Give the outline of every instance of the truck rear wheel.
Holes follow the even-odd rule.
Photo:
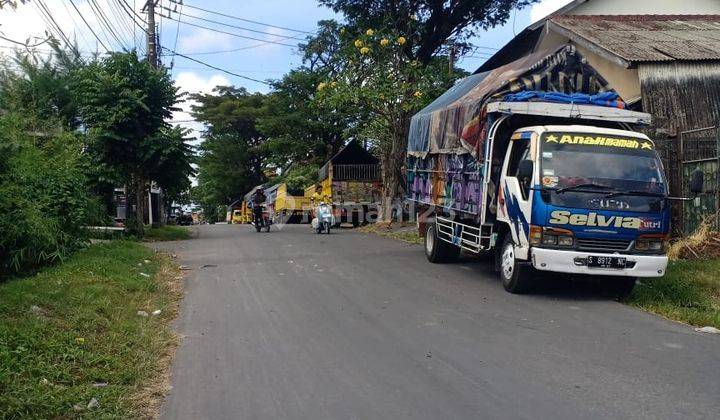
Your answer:
[[[512,237],[509,233],[505,236],[500,255],[500,274],[503,286],[506,291],[515,294],[521,294],[526,293],[531,289],[532,283],[530,276],[530,268],[522,264],[515,256],[515,249]]]
[[[437,234],[435,223],[427,223],[425,233],[425,252],[428,260],[433,263],[438,263],[451,262],[457,260],[460,255],[460,248],[440,239]]]

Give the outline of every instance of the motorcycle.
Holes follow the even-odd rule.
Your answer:
[[[264,228],[266,232],[270,232],[270,228],[272,224],[271,220],[266,209],[263,209],[262,213],[260,217],[255,217],[253,223],[258,234]]]
[[[334,223],[334,218],[331,206],[323,202],[321,202],[315,212],[316,216],[312,222],[312,226],[316,231],[317,235],[325,232],[329,235],[331,228]]]

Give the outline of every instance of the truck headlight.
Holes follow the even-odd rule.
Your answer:
[[[639,236],[635,243],[634,249],[638,251],[661,251],[664,249],[665,235],[650,234],[648,235],[643,235]]]
[[[573,238],[572,236],[568,236],[562,235],[563,236],[558,236],[558,245],[563,246],[572,246],[573,244]]]
[[[531,245],[544,245],[569,247],[574,244],[573,232],[569,230],[557,228],[536,226],[532,225],[530,228],[529,240]]]

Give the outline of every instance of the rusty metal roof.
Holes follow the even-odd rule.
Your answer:
[[[595,16],[567,15],[550,18],[551,27],[564,33],[580,44],[586,43],[605,51],[629,63],[667,61],[683,61],[720,60],[720,15],[645,15]]]

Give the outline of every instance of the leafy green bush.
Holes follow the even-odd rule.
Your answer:
[[[81,227],[102,217],[103,211],[99,203],[88,194],[87,182],[82,167],[82,144],[74,133],[32,131],[24,125],[22,119],[11,114],[0,117],[0,142],[3,146],[0,161],[0,243],[0,276],[32,270],[39,266],[61,260],[84,243],[84,235]]]

